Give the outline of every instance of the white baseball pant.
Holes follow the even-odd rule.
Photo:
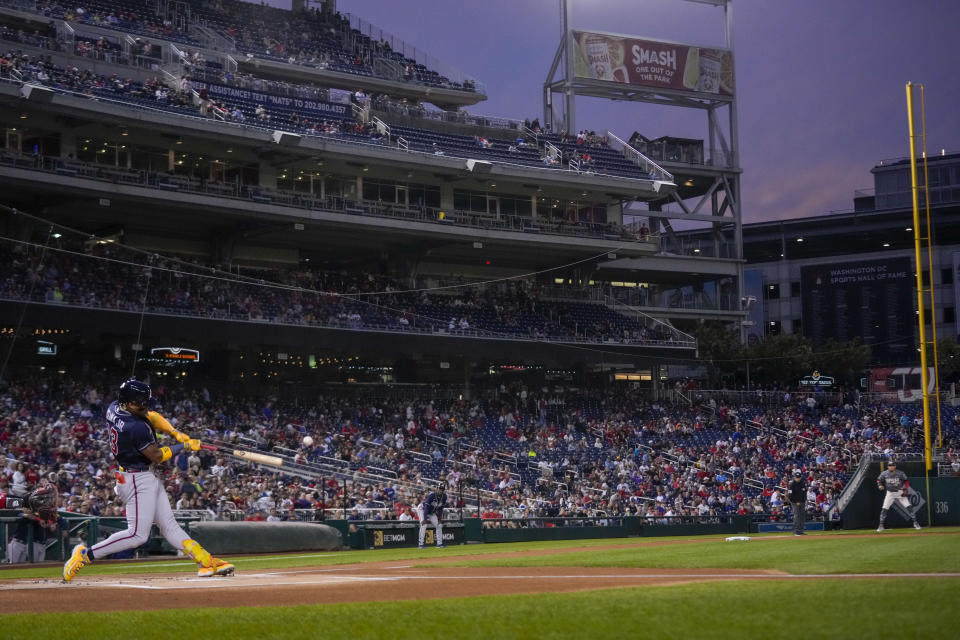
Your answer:
[[[882,509],[887,510],[896,502],[906,509],[909,513],[911,508],[911,504],[908,498],[904,495],[902,490],[900,491],[887,491],[884,498]]]
[[[431,515],[421,516],[419,534],[419,546],[424,546],[426,533],[428,526],[432,524],[435,528],[436,532],[435,536],[437,545],[442,547],[443,543],[442,524],[436,514],[429,514]]]
[[[28,561],[28,548],[27,544],[13,537],[7,545],[7,558],[9,563],[24,563]],[[33,562],[41,562],[45,560],[45,555],[46,547],[45,543],[34,542],[33,545]]]
[[[125,504],[125,512],[128,525],[127,529],[116,533],[91,547],[95,558],[102,558],[129,549],[139,547],[148,540],[152,524],[157,523],[161,533],[174,549],[183,549],[183,542],[191,538],[176,522],[163,484],[159,477],[150,471],[119,473],[116,488],[117,494]]]

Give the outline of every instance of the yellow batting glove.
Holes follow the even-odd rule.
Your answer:
[[[173,436],[177,441],[177,442],[186,444],[187,442],[191,440],[190,436],[182,432],[174,431]]]
[[[184,449],[190,451],[199,451],[201,447],[201,442],[197,439],[187,438],[184,442],[183,440]]]

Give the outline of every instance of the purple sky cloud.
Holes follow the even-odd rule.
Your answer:
[[[957,29],[960,25],[960,0],[737,0],[734,4],[734,37],[743,179],[743,215],[746,222],[809,216],[851,208],[854,189],[873,187],[869,169],[881,160],[909,154],[904,84],[908,81],[926,84],[928,152],[960,151],[960,82],[958,75]],[[338,0],[338,10],[357,15],[460,70],[476,76],[487,85],[489,100],[469,109],[475,113],[520,118],[540,115],[542,85],[560,37],[560,0],[485,0],[481,3],[440,0]],[[710,46],[722,44],[720,9],[672,0],[574,0],[574,26]],[[687,112],[590,99],[577,100],[577,127],[600,131],[608,129],[626,139],[635,129],[650,137],[665,135],[704,137],[699,116],[694,121]]]

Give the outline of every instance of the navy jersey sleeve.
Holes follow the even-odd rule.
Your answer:
[[[148,446],[157,442],[151,428],[143,420],[137,420],[127,427],[129,434],[129,440],[132,447],[141,452]]]

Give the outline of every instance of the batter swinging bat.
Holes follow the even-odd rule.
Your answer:
[[[205,444],[201,444],[201,448],[209,450],[228,453],[238,458],[250,461],[279,467],[283,465],[283,460],[279,457],[264,454],[233,449],[233,450]]]

